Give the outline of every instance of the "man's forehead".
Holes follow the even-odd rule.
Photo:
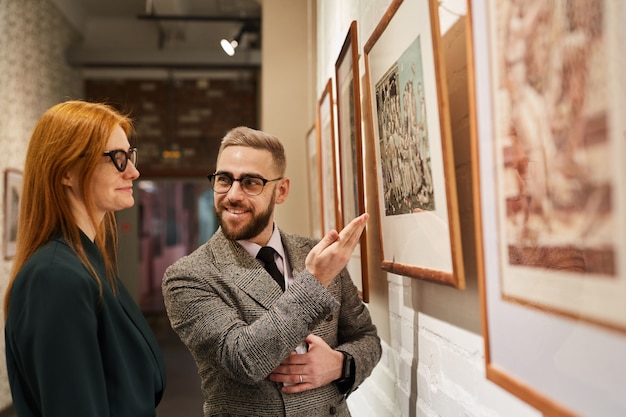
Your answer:
[[[239,146],[233,146],[223,149],[218,158],[216,166],[218,172],[228,172],[234,174],[267,175],[274,171],[274,162],[271,154],[268,150]]]

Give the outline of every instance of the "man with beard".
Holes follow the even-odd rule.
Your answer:
[[[214,189],[216,215],[221,226],[209,241],[168,268],[162,281],[165,304],[173,328],[192,353],[199,369],[204,397],[204,416],[351,416],[344,399],[368,377],[381,356],[380,341],[366,306],[362,303],[345,267],[365,226],[368,214],[357,217],[340,232],[332,230],[318,242],[281,231],[274,222],[274,206],[286,201],[291,181],[285,177],[286,163],[283,145],[277,138],[264,132],[243,127],[230,130],[223,139],[217,157],[216,172],[208,176]],[[257,254],[273,248],[268,258],[257,260]],[[278,275],[269,266],[278,267]]]

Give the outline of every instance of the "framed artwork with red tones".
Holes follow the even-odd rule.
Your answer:
[[[532,0],[524,1],[470,0],[471,23],[473,99],[475,106],[472,148],[475,180],[478,268],[481,297],[487,378],[513,393],[548,416],[626,416],[626,336],[626,167],[623,161],[626,156],[626,96],[625,3],[605,0],[575,2]]]

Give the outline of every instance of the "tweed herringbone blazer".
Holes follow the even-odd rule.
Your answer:
[[[261,416],[266,417],[289,416],[350,416],[344,397],[334,384],[295,394],[285,394],[280,391],[281,385],[270,381],[268,376],[310,332],[324,339],[331,347],[352,354],[356,364],[355,388],[370,374],[381,355],[380,341],[366,306],[359,299],[357,290],[345,269],[326,289],[305,269],[305,258],[317,241],[295,235],[280,233],[293,272],[294,282],[284,293],[262,266],[237,242],[228,240],[219,229],[211,239],[188,256],[181,258],[166,270],[163,282],[165,305],[173,328],[192,353],[201,376],[204,399],[204,416]]]

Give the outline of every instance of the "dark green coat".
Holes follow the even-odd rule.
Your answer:
[[[99,416],[124,417],[153,417],[165,385],[165,367],[157,341],[135,302],[120,281],[118,297],[114,295],[109,285],[103,280],[103,298],[100,298],[96,283],[63,239],[59,238],[49,242],[36,251],[18,274],[12,289],[10,307],[5,328],[6,356],[9,380],[15,408],[19,417],[95,417]],[[81,235],[87,254],[101,277],[106,276],[100,251],[86,236]]]

